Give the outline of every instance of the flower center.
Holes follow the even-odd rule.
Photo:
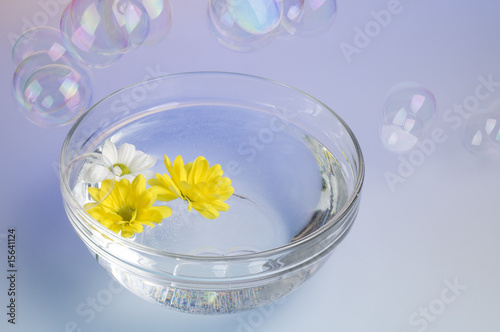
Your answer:
[[[113,168],[113,173],[117,176],[121,176],[125,175],[130,174],[130,169],[125,165],[121,163],[117,163],[112,166]]]
[[[135,211],[135,209],[131,207],[125,206],[126,207],[122,207],[117,213],[121,218],[122,216],[123,221],[131,221],[135,216],[134,217]]]

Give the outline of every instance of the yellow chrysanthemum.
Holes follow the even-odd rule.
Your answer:
[[[166,206],[151,206],[156,200],[157,196],[155,192],[149,189],[146,190],[146,183],[145,178],[141,175],[137,175],[131,183],[126,178],[119,181],[109,180],[104,180],[101,185],[101,188],[88,188],[89,193],[95,202],[85,204],[85,208],[89,214],[103,225],[116,233],[121,232],[122,236],[128,238],[135,234],[143,231],[143,225],[147,225],[152,227],[171,215],[173,210]]]
[[[184,164],[183,160],[181,156],[177,156],[173,165],[168,157],[164,155],[164,163],[170,175],[166,174],[155,174],[156,179],[151,179],[147,182],[153,187],[149,188],[157,194],[157,200],[168,201],[178,198],[181,198],[187,201],[189,212],[193,208],[198,211],[201,215],[209,219],[216,219],[219,215],[219,211],[227,211],[229,207],[224,201],[228,199],[234,192],[230,179],[226,177],[222,177],[223,173],[221,166],[217,164],[210,167],[208,162],[203,156],[199,156],[193,163]]]

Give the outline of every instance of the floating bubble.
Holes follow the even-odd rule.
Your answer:
[[[434,97],[431,92],[417,84],[413,83],[404,83],[397,86],[391,90],[383,106],[383,122],[380,133],[381,140],[385,147],[394,152],[401,153],[409,151],[416,145],[418,141],[429,129],[436,117],[436,102]]]
[[[139,2],[141,2],[146,11],[148,15],[149,23],[149,30],[148,34],[142,45],[151,45],[160,41],[164,39],[168,33],[170,29],[171,23],[171,9],[168,0],[143,0]]]
[[[64,41],[67,48],[73,56],[89,66],[100,68],[109,66],[119,59],[124,53],[132,50],[134,46],[142,44],[146,40],[149,30],[149,15],[141,3],[135,0],[73,0],[66,8],[61,18],[60,26]]]
[[[53,58],[50,54],[46,51],[44,52],[38,52],[31,55],[27,57],[21,62],[17,68],[13,78],[13,90],[15,99],[20,103],[23,103],[24,99],[24,88],[26,83],[31,75],[38,69],[44,66],[51,64],[61,64],[70,66],[70,63],[66,57]]]
[[[335,19],[337,11],[337,7],[336,0],[306,0],[303,6],[303,10],[296,19],[290,21],[291,24],[287,27],[285,26],[284,35],[289,34],[295,36],[302,36],[307,37],[319,35],[329,29],[333,23]]]
[[[26,118],[38,125],[47,127],[51,127],[64,125],[76,119],[90,104],[92,100],[92,92],[90,78],[83,72],[79,72],[69,66],[60,64],[51,64],[39,68],[34,71],[27,80],[23,88],[23,99],[21,105],[21,109]]]
[[[129,46],[126,51],[130,51],[133,47],[129,44],[136,45],[141,45],[145,42],[149,32],[150,23],[148,13],[140,1],[132,0],[122,0],[118,1],[116,17],[122,20],[118,23],[124,25],[128,34]]]
[[[282,0],[227,0],[227,8],[234,21],[244,30],[253,34],[267,34],[277,28],[280,23],[283,13],[283,5]]]
[[[303,0],[285,0],[283,4],[283,15],[281,21],[280,27],[280,31],[291,29],[294,25],[298,23],[303,14],[305,1]]]
[[[487,111],[483,111],[475,112],[467,118],[463,128],[463,140],[465,145],[470,151],[478,153],[490,152],[490,150],[496,151],[500,151],[500,102],[496,102],[489,107]]]
[[[238,23],[236,22],[227,5],[227,0],[212,0],[209,2],[208,13],[209,27],[219,43],[228,48],[236,51],[245,52],[253,51],[263,47],[273,40],[278,30],[278,28],[266,33],[252,33],[242,28],[242,22]],[[266,24],[262,24],[257,27],[263,28]],[[243,20],[244,14],[238,20]],[[247,29],[251,29],[249,24],[247,24]]]
[[[410,150],[416,145],[418,141],[420,136],[414,133],[405,131],[401,126],[389,124],[383,124],[380,132],[381,140],[385,147],[394,152],[398,153],[402,153],[406,152]]]
[[[488,109],[488,114],[485,126],[485,131],[489,138],[491,144],[496,150],[500,151],[500,100],[491,105]]]
[[[60,31],[51,27],[36,27],[28,30],[20,36],[14,45],[12,51],[12,58],[14,63],[18,65],[29,56],[41,52],[48,52],[51,56],[51,58],[56,59],[63,57],[70,56],[67,52],[61,37]]]
[[[471,151],[477,153],[482,153],[490,150],[492,146],[490,140],[488,132],[492,133],[492,128],[496,125],[489,120],[488,112],[480,112],[473,114],[466,119],[463,129],[463,140],[466,147]]]

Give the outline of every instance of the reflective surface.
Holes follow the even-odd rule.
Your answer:
[[[310,278],[346,236],[357,215],[364,176],[364,165],[360,148],[351,131],[339,117],[325,106],[302,92],[281,84],[256,77],[229,73],[213,73],[205,72],[165,76],[124,89],[95,105],[75,126],[64,143],[61,159],[63,169],[72,168],[70,174],[87,173],[81,164],[72,162],[83,154],[98,152],[105,139],[116,139],[119,144],[129,142],[158,158],[163,154],[184,155],[188,161],[201,154],[222,165],[237,193],[226,202],[232,207],[216,220],[208,221],[196,213],[188,213],[184,201],[170,204],[176,215],[128,240],[114,233],[89,216],[72,207],[87,204],[86,190],[88,185],[82,177],[70,177],[61,172],[62,190],[67,214],[76,231],[100,263],[118,282],[138,296],[171,309],[198,314],[228,314],[256,308],[272,302],[290,293]],[[153,83],[159,85],[145,100],[127,113],[117,111],[111,106],[135,89]],[[258,144],[253,150],[245,140],[257,131]],[[304,104],[315,108],[316,112],[304,112]],[[103,118],[109,120],[99,125]],[[232,253],[221,256],[220,252]]]

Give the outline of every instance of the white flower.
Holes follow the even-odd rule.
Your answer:
[[[110,166],[107,166],[103,163],[95,164],[97,163],[90,164],[84,172],[85,181],[92,183],[99,183],[106,179],[117,179],[115,180],[128,179],[131,183],[137,175],[142,174],[145,178],[147,180],[154,177],[154,173],[148,169],[155,165],[157,158],[151,156],[141,151],[136,150],[135,145],[124,143],[117,149],[115,145],[112,141],[108,140],[104,143],[102,150],[102,154],[105,158],[106,162],[110,162]]]

